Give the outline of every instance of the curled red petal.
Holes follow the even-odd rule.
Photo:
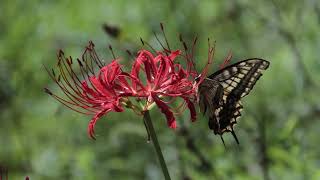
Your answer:
[[[109,90],[102,84],[101,83],[96,77],[92,76],[93,77],[89,77],[91,78],[89,79],[91,83],[94,87],[96,91],[100,93],[102,95],[107,97],[111,97],[114,96],[113,92],[109,92]]]
[[[183,99],[184,99],[186,103],[188,108],[189,108],[191,120],[193,123],[196,119],[196,112],[194,104],[193,105],[192,100],[191,102],[188,98],[184,97]]]
[[[121,72],[121,71],[119,63],[115,60],[114,59],[111,63],[101,68],[99,76],[100,80],[102,80],[109,86],[111,86],[114,80]]]
[[[95,115],[90,121],[88,127],[88,134],[91,138],[95,140],[95,136],[94,127],[98,119],[99,119],[104,115],[112,109],[105,109],[101,111],[96,114]]]
[[[159,65],[157,73],[155,78],[154,85],[155,87],[159,87],[162,83],[162,81],[169,79],[170,79],[170,83],[172,80],[171,78],[168,78],[168,75],[172,68],[170,64],[170,61],[164,60],[166,59],[161,58],[159,62]]]
[[[96,123],[102,116],[111,111],[120,112],[124,111],[123,110],[123,108],[121,107],[119,102],[115,100],[115,102],[104,105],[104,109],[95,114],[93,118],[90,121],[88,127],[88,134],[91,138],[95,140],[95,136],[94,127]]]
[[[83,81],[82,84],[83,94],[86,98],[88,93],[90,95],[93,97],[99,97],[100,95],[95,91],[89,87],[86,81]]]
[[[167,121],[168,126],[171,128],[175,129],[177,127],[175,119],[173,113],[172,113],[167,105],[167,104],[160,100],[160,99],[156,94],[152,93],[152,97],[157,106],[158,106],[163,114],[165,114]]]
[[[139,74],[141,67],[142,63],[144,66],[144,70],[146,74],[147,79],[149,83],[152,82],[155,75],[156,69],[156,64],[155,59],[152,54],[148,51],[144,50],[141,50],[139,53],[138,57],[135,60],[135,62],[132,68],[131,75],[133,75],[135,77],[139,78]]]

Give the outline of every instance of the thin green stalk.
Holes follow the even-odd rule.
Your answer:
[[[166,163],[165,162],[161,149],[158,141],[157,138],[152,122],[149,111],[145,111],[144,114],[144,120],[147,127],[152,141],[160,163],[165,179],[166,180],[171,180]]]

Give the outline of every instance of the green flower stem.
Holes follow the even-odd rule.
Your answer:
[[[144,120],[150,134],[151,139],[154,145],[154,147],[156,151],[158,158],[159,159],[162,170],[165,177],[165,180],[171,180],[166,163],[165,162],[161,149],[158,141],[157,138],[152,122],[149,111],[148,110],[144,112]]]

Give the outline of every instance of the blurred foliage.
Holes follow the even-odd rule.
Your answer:
[[[95,42],[99,54],[106,59],[110,59],[111,55],[106,47],[111,43],[117,55],[124,57],[121,63],[130,65],[125,50],[135,51],[141,48],[140,37],[156,46],[156,42],[153,32],[160,33],[159,22],[164,22],[170,43],[179,47],[179,32],[189,41],[197,34],[199,41],[196,58],[198,62],[197,67],[202,68],[207,58],[207,36],[217,41],[215,60],[211,72],[215,70],[230,50],[233,54],[233,62],[250,57],[260,57],[270,61],[271,65],[249,96],[244,99],[244,112],[235,130],[241,142],[239,147],[229,134],[224,136],[227,148],[224,147],[219,138],[208,129],[207,120],[200,115],[198,121],[190,124],[188,111],[179,118],[179,128],[175,132],[167,127],[163,115],[155,108],[151,113],[172,179],[320,179],[320,150],[318,135],[320,128],[320,62],[318,57],[320,45],[320,3],[315,0],[300,1],[296,0],[251,1],[245,0],[217,1],[206,0],[202,1],[189,0],[165,1],[126,1],[122,0],[96,1],[73,0],[69,1],[11,1],[1,0],[0,5],[0,115],[1,119],[0,136],[0,164],[9,168],[9,179],[23,179],[27,174],[32,179],[154,179],[164,179],[151,143],[147,143],[145,128],[141,118],[128,110],[124,113],[112,113],[100,120],[96,126],[97,140],[93,141],[88,138],[86,130],[90,118],[76,113],[64,107],[42,91],[44,86],[55,87],[41,64],[51,67],[56,63],[56,51],[63,48],[66,54],[78,58],[89,40]],[[113,37],[105,33],[105,24],[119,29],[119,36]]]

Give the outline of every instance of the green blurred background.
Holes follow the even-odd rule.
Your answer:
[[[129,110],[124,113],[112,113],[98,121],[96,128],[97,140],[93,141],[87,137],[87,124],[91,117],[83,116],[64,107],[42,91],[43,87],[55,87],[42,66],[54,67],[57,50],[63,49],[68,56],[79,57],[90,39],[94,42],[100,56],[110,59],[110,54],[106,47],[111,43],[119,57],[127,49],[134,51],[141,47],[140,37],[154,45],[155,39],[152,32],[160,33],[159,22],[164,22],[170,44],[179,45],[178,34],[183,34],[186,40],[191,40],[196,35],[200,38],[196,57],[199,71],[207,59],[207,36],[217,41],[215,61],[209,72],[214,72],[230,50],[233,54],[233,62],[250,57],[260,57],[270,61],[271,65],[249,96],[245,97],[243,115],[235,129],[240,141],[239,147],[229,134],[224,136],[227,148],[221,143],[220,138],[209,131],[207,120],[200,115],[198,121],[190,124],[188,111],[178,118],[179,128],[174,131],[166,127],[165,117],[155,108],[151,113],[172,179],[320,179],[320,148],[319,143],[320,121],[320,62],[319,58],[320,40],[320,4],[317,0],[267,1],[232,0],[228,1],[167,0],[152,2],[147,0],[131,1],[86,1],[82,0],[64,1],[9,1],[1,0],[0,5],[0,126],[0,165],[5,166],[9,169],[9,179],[23,179],[27,174],[32,180],[69,179],[144,179],[161,180],[163,176],[151,143],[147,143],[146,133],[141,119]],[[113,38],[102,29],[104,24],[119,28],[120,32],[119,36]],[[131,64],[125,57],[122,63]]]

